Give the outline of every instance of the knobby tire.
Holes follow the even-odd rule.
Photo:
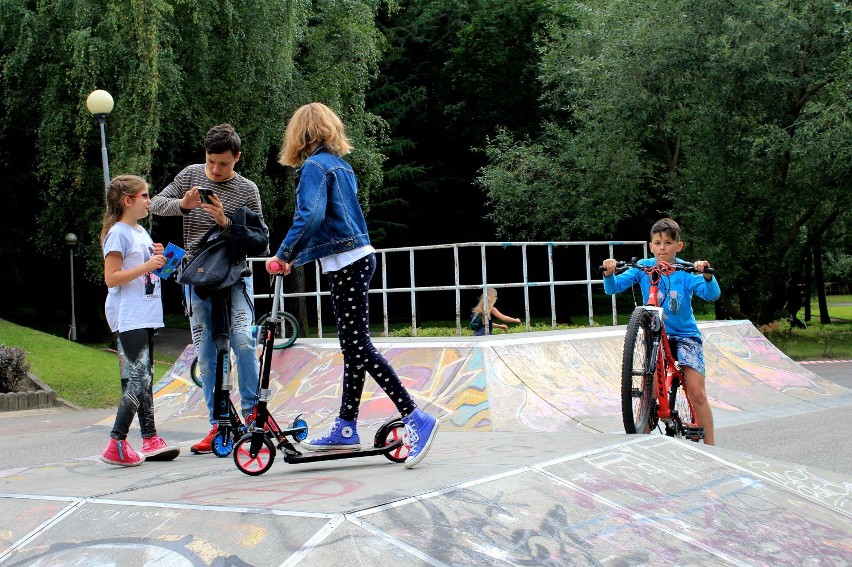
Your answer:
[[[642,307],[637,307],[631,315],[626,332],[622,362],[622,384],[621,392],[623,422],[626,434],[648,433],[650,429],[649,424],[653,399],[653,369],[649,367],[651,359],[653,342],[651,332],[652,313]]]

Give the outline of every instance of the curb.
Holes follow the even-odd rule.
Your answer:
[[[38,389],[22,392],[13,392],[0,394],[0,412],[4,412],[48,408],[53,407],[58,405],[63,406],[73,407],[57,396],[55,391],[33,374],[28,372],[27,375],[32,385]]]

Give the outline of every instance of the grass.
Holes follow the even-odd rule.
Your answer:
[[[834,319],[844,320],[846,322],[852,322],[852,295],[834,295],[827,298],[829,315]],[[819,319],[819,308],[816,300],[811,302],[812,319]],[[800,316],[804,313],[799,312]]]
[[[777,347],[795,360],[832,359],[852,359],[852,295],[828,296],[828,310],[833,322],[830,325],[819,324],[819,309],[815,300],[811,305],[812,321],[806,322],[807,329],[792,328],[787,321],[777,321],[761,327],[761,332]],[[800,319],[804,312],[799,312]]]
[[[0,319],[0,344],[23,349],[26,353],[26,360],[31,364],[30,371],[56,391],[59,397],[84,408],[117,407],[121,394],[117,353],[107,351],[103,345],[87,346]],[[155,359],[162,362],[155,363],[155,381],[160,379],[175,361],[155,351]]]
[[[83,345],[0,319],[0,344],[23,349],[31,366],[30,370],[57,391],[58,396],[84,408],[117,407],[120,396],[117,355],[107,350],[105,345]],[[829,297],[829,312],[835,321],[830,325],[818,325],[818,307],[814,304],[812,311],[815,320],[809,323],[807,329],[793,329],[785,320],[761,327],[761,331],[782,351],[795,360],[831,358],[852,359],[852,295]],[[418,337],[455,336],[455,321],[426,323],[418,329]],[[155,381],[160,379],[175,360],[157,352],[155,340]],[[390,326],[390,335],[396,337],[412,336],[411,326],[400,323]],[[550,319],[534,319],[531,331],[551,331]],[[595,315],[595,326],[611,325],[611,314]],[[510,325],[509,333],[520,333],[525,331],[524,325]],[[334,337],[337,331],[332,328],[324,329],[324,337]],[[377,325],[370,328],[375,336],[381,336],[383,328]],[[619,313],[618,324],[626,324],[629,315]],[[463,320],[462,336],[473,334]],[[558,329],[582,328],[576,325],[558,325]],[[705,314],[698,318],[713,318]],[[846,307],[839,303],[850,303]]]

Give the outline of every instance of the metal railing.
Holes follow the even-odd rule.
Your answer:
[[[549,288],[551,327],[556,330],[556,289],[560,286],[586,286],[589,325],[594,325],[594,314],[592,296],[592,285],[603,283],[596,268],[604,258],[615,257],[615,246],[641,246],[641,254],[621,254],[647,258],[646,241],[584,241],[579,242],[481,242],[381,249],[376,250],[381,275],[380,286],[371,288],[369,292],[382,297],[383,335],[389,337],[389,295],[394,294],[408,294],[410,298],[412,336],[417,336],[417,293],[454,291],[455,305],[456,335],[462,335],[461,293],[465,290],[480,290],[484,295],[488,288],[523,288],[525,329],[530,331],[530,289],[545,287]],[[453,283],[444,285],[416,285],[415,253],[452,251]],[[522,273],[521,281],[489,281],[487,252],[493,249],[520,249]],[[557,250],[582,248],[585,259],[585,277],[581,279],[557,279],[554,255]],[[322,296],[330,297],[330,292],[321,288],[321,270],[318,261],[304,266],[308,269],[313,265],[314,290],[296,293],[286,293],[286,300],[302,297],[315,299],[317,336],[322,338]],[[479,248],[480,276],[478,283],[462,283],[460,256],[462,251]],[[389,269],[390,255],[405,254],[408,259],[409,285],[389,287]],[[547,279],[530,280],[528,251],[545,247],[547,258]],[[255,266],[254,262],[263,262],[265,258],[251,258],[253,273],[265,275],[265,269],[261,266]],[[600,261],[592,261],[592,249],[606,247],[606,255],[600,254]],[[615,295],[612,299],[613,325],[617,324]],[[255,284],[255,299],[269,297],[269,293],[259,293]],[[429,271],[435,270],[435,266],[430,262]],[[306,284],[309,279],[307,272],[305,278]],[[488,329],[487,319],[484,326]]]

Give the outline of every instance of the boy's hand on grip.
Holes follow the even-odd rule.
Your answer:
[[[607,277],[611,276],[617,267],[617,261],[611,258],[604,260],[602,267],[603,269],[603,276]]]

